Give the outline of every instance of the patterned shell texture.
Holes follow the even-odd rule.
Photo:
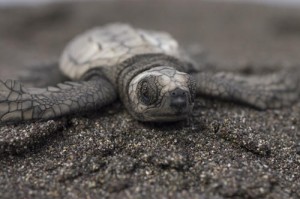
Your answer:
[[[185,57],[179,48],[177,41],[168,34],[164,32],[144,30],[142,29],[136,29],[127,24],[117,23],[113,24],[109,24],[105,26],[92,29],[76,37],[68,44],[63,53],[60,60],[60,68],[63,73],[70,78],[76,80],[80,79],[84,73],[91,69],[99,67],[109,67],[114,66],[124,61],[129,58],[139,54],[154,53],[162,53],[179,58]]]

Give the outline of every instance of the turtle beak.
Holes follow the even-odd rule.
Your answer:
[[[178,88],[176,88],[176,89],[170,92],[170,107],[177,113],[183,113],[187,111],[188,103],[188,92],[182,89]]]

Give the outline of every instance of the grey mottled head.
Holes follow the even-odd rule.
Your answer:
[[[163,66],[159,66],[143,72],[133,78],[130,83],[128,89],[129,102],[131,110],[131,114],[137,119],[141,121],[176,121],[184,119],[188,117],[192,111],[194,103],[195,87],[194,82],[188,74],[178,71],[171,67]]]

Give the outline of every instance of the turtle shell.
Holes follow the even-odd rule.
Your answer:
[[[67,46],[63,52],[60,61],[60,69],[69,78],[76,80],[80,79],[85,73],[91,69],[102,67],[112,67],[124,61],[129,58],[139,54],[162,53],[179,58],[183,55],[179,48],[177,41],[168,34],[168,33],[156,31],[152,31],[134,28],[127,24],[115,23],[92,29],[74,38]]]

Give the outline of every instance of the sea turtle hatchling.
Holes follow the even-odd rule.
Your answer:
[[[63,52],[59,62],[61,72],[74,81],[57,84],[57,87],[37,88],[27,88],[14,80],[0,81],[0,123],[34,120],[45,120],[84,110],[97,110],[102,107],[113,102],[118,96],[131,115],[139,121],[175,121],[187,118],[192,112],[195,96],[199,95],[217,97],[222,99],[240,102],[260,109],[277,108],[289,105],[299,99],[299,78],[291,73],[284,73],[269,75],[262,77],[248,77],[226,73],[211,74],[199,71],[195,65],[178,45],[177,41],[171,37],[168,33],[134,28],[127,24],[116,23],[94,28],[78,36],[69,43]]]

